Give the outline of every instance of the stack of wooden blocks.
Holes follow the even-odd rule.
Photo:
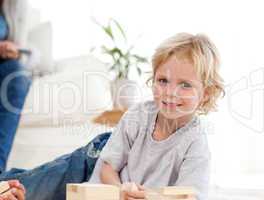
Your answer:
[[[92,184],[84,183],[82,184],[68,184],[67,187],[67,200],[119,200],[120,198],[120,188],[115,186],[110,185],[98,184]],[[195,195],[195,191],[193,188],[189,187],[180,187],[173,186],[169,187],[166,187],[158,189],[147,189],[146,192],[146,198],[149,200],[185,200],[189,198],[187,197],[193,196]]]

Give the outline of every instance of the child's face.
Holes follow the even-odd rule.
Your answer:
[[[153,88],[154,99],[160,111],[166,118],[173,119],[188,115],[193,115],[198,108],[200,104],[204,98],[204,89],[201,80],[197,75],[194,68],[193,64],[189,61],[185,59],[177,59],[176,56],[171,56],[168,60],[159,66],[156,71]]]

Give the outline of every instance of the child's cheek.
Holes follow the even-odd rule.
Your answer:
[[[195,111],[200,103],[200,98],[199,94],[195,93],[197,94],[185,94],[185,98],[184,96],[182,99],[184,102],[184,104],[187,110],[191,111]]]
[[[199,103],[199,93],[194,89],[187,89],[189,90],[183,89],[179,89],[177,94],[179,99],[181,100],[182,105],[182,109],[187,110],[192,110],[196,108]]]
[[[153,86],[152,90],[154,98],[160,98],[162,95],[162,91],[160,87],[155,85],[156,86]]]
[[[153,87],[152,89],[154,100],[156,104],[159,108],[160,110],[162,106],[162,105],[161,101],[162,103],[162,92],[159,87],[155,86],[157,87]]]

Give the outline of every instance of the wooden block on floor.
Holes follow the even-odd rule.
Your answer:
[[[120,191],[119,187],[110,185],[100,184],[91,184],[84,183],[80,184],[67,184],[67,190],[66,199],[69,200],[119,200],[120,196]]]
[[[67,184],[67,191],[66,200],[119,200],[120,198],[120,188],[116,186],[111,185],[99,184],[95,184],[83,183],[81,184]],[[146,189],[146,194],[147,200],[186,200],[188,196],[195,196],[195,189],[190,187],[184,187],[173,186],[169,187],[165,187],[156,189]]]
[[[167,186],[169,187],[164,187],[160,189],[159,189],[161,194],[166,195],[172,196],[179,195],[195,195],[195,193],[196,193],[194,188],[190,187],[173,186]]]
[[[170,187],[165,187],[157,189],[148,189],[146,195],[148,200],[186,200],[187,198],[191,196],[195,196],[195,192],[194,188],[190,187],[168,186]]]
[[[1,194],[9,190],[10,189],[9,185],[7,181],[4,181],[0,182],[0,194]]]

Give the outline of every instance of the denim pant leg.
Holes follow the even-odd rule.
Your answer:
[[[5,170],[6,164],[13,142],[14,137],[16,132],[20,117],[21,112],[23,107],[26,96],[28,92],[31,81],[26,74],[21,65],[17,60],[0,60],[0,121],[0,172]]]
[[[27,190],[26,197],[27,200],[66,200],[66,183],[78,183],[85,182],[89,180],[91,176],[97,160],[101,151],[112,133],[108,132],[98,136],[94,139],[87,145],[77,150],[70,154],[64,155],[53,161],[45,164],[32,170],[13,169],[0,175],[0,181],[5,180],[16,179],[20,180]]]

